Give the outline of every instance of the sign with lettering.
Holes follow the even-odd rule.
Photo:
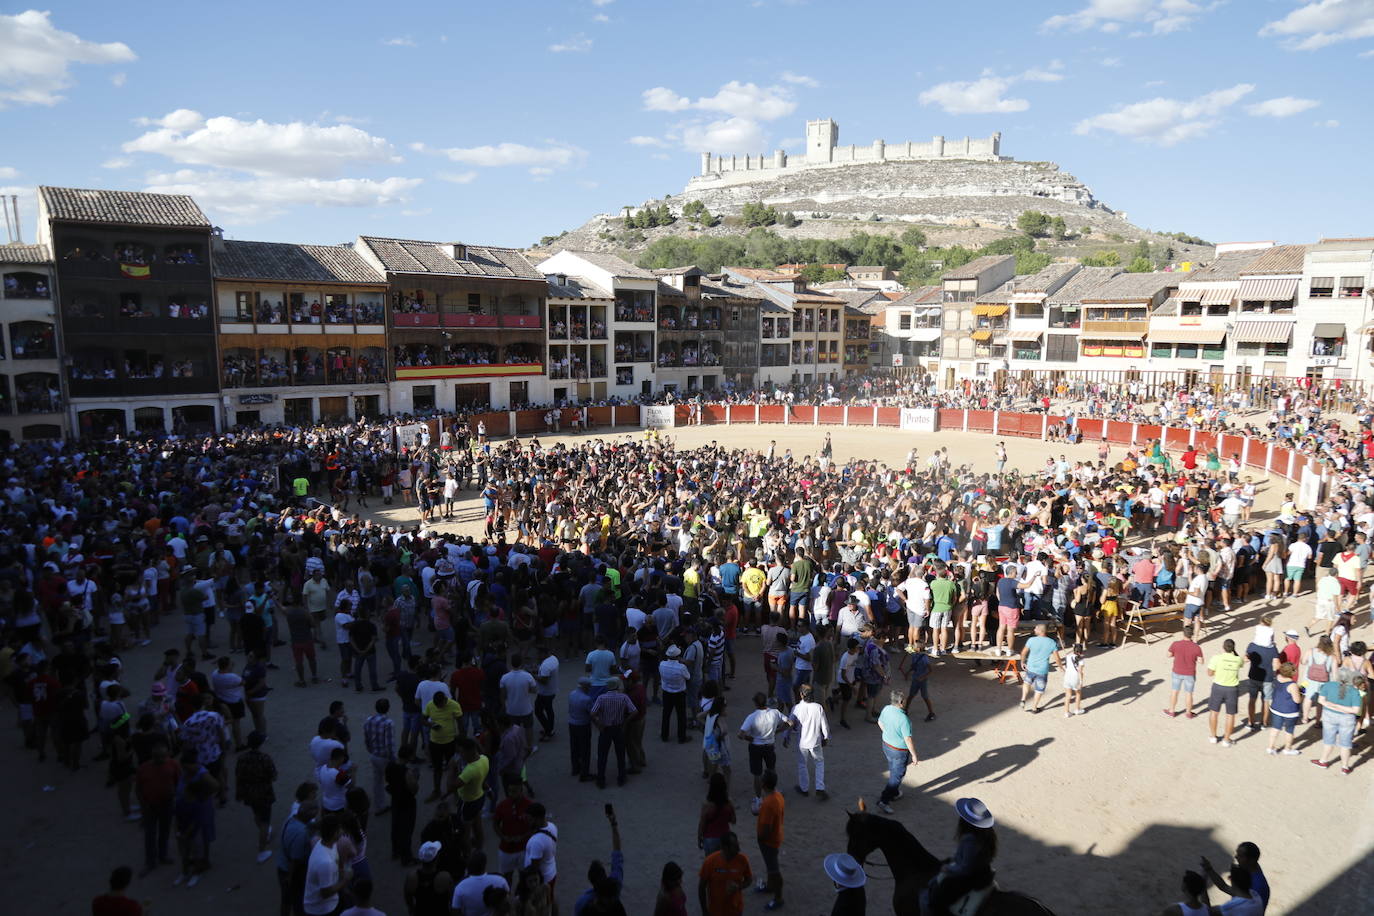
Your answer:
[[[938,424],[938,411],[932,408],[901,408],[900,429],[928,432],[936,431]]]
[[[675,406],[646,406],[641,408],[641,424],[643,428],[652,429],[673,428],[675,424]]]
[[[260,405],[273,403],[276,399],[276,394],[272,393],[251,393],[238,395],[238,402],[242,405]]]

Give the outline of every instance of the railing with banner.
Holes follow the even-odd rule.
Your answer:
[[[1315,459],[1271,442],[1252,439],[1233,433],[1223,434],[1147,424],[1084,418],[1074,424],[1086,443],[1107,442],[1144,451],[1157,439],[1162,439],[1167,450],[1177,452],[1192,446],[1204,453],[1216,446],[1224,464],[1234,455],[1244,467],[1300,484],[1306,470],[1320,477],[1322,467]],[[878,427],[901,428],[903,407],[845,407],[800,405],[702,405],[699,425],[812,425],[850,427],[858,429]],[[939,431],[988,433],[993,435],[1043,439],[1046,429],[1064,423],[1064,417],[1057,415],[943,408],[930,411]],[[687,405],[621,405],[589,408],[589,421],[597,429],[654,428],[694,425]],[[469,418],[473,431],[479,419],[485,422],[489,437],[506,437],[513,428],[522,432],[542,431],[544,410],[483,413]],[[413,439],[420,427],[416,424],[398,429],[397,440]],[[922,430],[906,429],[903,433],[929,435]],[[437,442],[437,430],[431,429],[431,435]]]

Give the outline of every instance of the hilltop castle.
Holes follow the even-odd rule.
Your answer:
[[[839,128],[834,119],[809,120],[806,125],[806,153],[802,156],[792,156],[780,149],[768,154],[736,156],[702,153],[700,174],[692,178],[688,188],[737,184],[798,173],[803,170],[869,163],[933,160],[957,160],[1000,161],[1000,132],[985,138],[965,138],[954,140],[935,135],[929,143],[910,142],[890,143],[880,139],[867,146],[838,146]]]

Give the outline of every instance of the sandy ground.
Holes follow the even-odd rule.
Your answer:
[[[914,725],[921,763],[909,770],[896,816],[939,856],[951,854],[954,799],[970,794],[983,798],[999,820],[999,883],[1037,896],[1059,914],[1153,914],[1178,897],[1179,876],[1204,854],[1219,866],[1243,839],[1258,842],[1274,893],[1270,913],[1366,913],[1374,881],[1367,855],[1374,846],[1374,783],[1367,757],[1350,777],[1310,766],[1304,757],[1268,757],[1265,735],[1244,735],[1231,750],[1207,744],[1205,718],[1170,720],[1159,714],[1169,690],[1166,639],[1095,652],[1087,661],[1086,715],[1065,720],[1057,709],[1034,716],[1017,710],[1017,689],[958,662],[937,661],[931,685],[938,721]],[[0,766],[10,788],[0,839],[0,883],[12,893],[3,911],[18,916],[84,912],[112,866],[142,862],[139,827],[121,823],[112,790],[105,790],[101,763],[71,775],[22,751],[14,732],[0,749]],[[569,779],[566,736],[543,747],[530,763],[531,781],[561,830],[559,899],[568,914],[590,859],[610,853],[602,804],[615,803],[627,851],[625,904],[629,914],[649,914],[661,865],[671,858],[684,866],[694,900],[695,824],[704,789],[696,745],[659,744],[655,707],[646,743],[650,768],[624,788],[600,791]],[[844,849],[845,812],[862,796],[875,801],[886,772],[875,729],[858,726],[836,732],[826,753],[829,802],[794,794],[795,752],[780,751],[780,782],[787,791],[786,839],[782,856],[789,913],[828,914],[833,890],[819,867],[824,854]],[[133,893],[163,913],[199,908],[221,912],[274,912],[277,890],[271,864],[255,866],[250,815],[234,803],[220,812],[214,869],[194,891],[173,887],[171,867],[135,882]],[[357,732],[374,698],[343,691],[335,684],[296,690],[285,672],[276,672],[268,714],[281,800],[310,773],[306,742],[331,699],[344,699]],[[956,462],[991,468],[993,438],[974,434],[834,430],[836,460],[860,455],[899,463],[914,442],[923,456],[947,445]],[[810,453],[820,446],[821,430],[738,426],[675,431],[683,446],[713,439]],[[392,915],[403,913],[401,870],[388,862],[385,818],[374,824],[377,907]],[[729,724],[737,725],[762,679],[759,640],[745,636],[738,643],[739,679],[733,683]],[[161,649],[180,640],[179,628],[164,622],[152,647],[126,653],[127,680],[141,694]],[[756,868],[760,865],[747,806],[750,794],[742,744],[732,785],[744,848]],[[1227,633],[1244,642],[1262,606],[1253,602],[1211,626],[1202,647],[1210,656]],[[1037,469],[1051,453],[1095,458],[1095,449],[1010,439],[1012,460]],[[870,912],[887,913],[892,885],[881,866],[870,868]],[[1303,626],[1312,611],[1310,595],[1281,606],[1280,626]],[[580,672],[580,659],[563,665],[564,689]],[[474,527],[478,509],[466,502],[462,529]],[[381,515],[405,521],[413,510],[391,509]],[[765,897],[750,895],[747,911],[761,911]],[[1053,674],[1049,696],[1057,703],[1061,676]],[[1299,744],[1311,752],[1316,733],[1305,733]],[[326,668],[338,662],[333,650],[321,656]]]

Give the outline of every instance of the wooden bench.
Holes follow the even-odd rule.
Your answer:
[[[959,660],[972,662],[980,669],[983,662],[992,662],[999,683],[1004,683],[1009,679],[1014,679],[1016,683],[1021,683],[1020,662],[1020,655],[1006,656],[996,654],[986,650],[972,650],[952,654],[952,657]]]
[[[1123,645],[1133,630],[1138,631],[1142,639],[1149,643],[1150,627],[1184,619],[1184,605],[1180,603],[1145,608],[1134,606],[1124,612],[1119,645]]]

